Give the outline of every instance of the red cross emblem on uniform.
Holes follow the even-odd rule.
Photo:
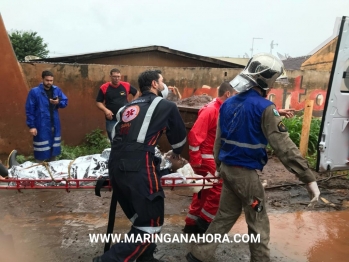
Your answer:
[[[134,106],[129,107],[123,112],[122,117],[122,121],[124,122],[128,122],[132,120],[137,117],[137,116],[139,112],[139,107],[138,105],[134,105]]]

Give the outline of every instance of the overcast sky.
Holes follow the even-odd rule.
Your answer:
[[[120,49],[151,45],[159,45],[191,53],[208,56],[242,57],[246,52],[250,57],[253,38],[264,38],[254,40],[254,53],[263,52],[270,52],[270,44],[272,40],[277,44],[272,51],[274,55],[277,52],[295,57],[308,54],[332,35],[336,17],[349,16],[349,0],[194,0],[44,0],[0,0],[0,11],[7,30],[27,30],[36,31],[48,44],[51,57],[67,55]]]

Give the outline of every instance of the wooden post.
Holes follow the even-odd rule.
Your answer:
[[[300,151],[303,157],[307,156],[309,137],[310,128],[312,117],[314,100],[306,100],[305,103],[303,119],[302,129],[300,141]]]

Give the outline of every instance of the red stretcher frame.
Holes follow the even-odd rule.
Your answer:
[[[72,190],[95,190],[95,185],[90,184],[99,180],[97,179],[90,179],[33,179],[11,179],[1,180],[0,183],[7,183],[7,185],[1,185],[0,190],[17,190],[21,193],[21,190],[37,189],[54,190],[60,189],[69,192]],[[205,180],[220,179],[219,177],[211,177],[207,178],[197,177],[188,177],[185,179],[203,180],[203,183],[176,184],[175,183],[176,180],[182,180],[182,178],[161,178],[161,183],[162,187],[169,187],[172,191],[176,187],[186,187],[211,186],[219,183],[214,183],[208,182]],[[101,188],[101,190],[106,191],[112,191],[112,187],[110,182],[107,178],[108,185]],[[57,185],[51,185],[49,186],[39,185],[36,183],[56,183]],[[65,185],[59,185],[61,182],[65,182]],[[166,184],[166,181],[170,181],[171,183]],[[85,185],[85,183],[89,183],[89,185]]]

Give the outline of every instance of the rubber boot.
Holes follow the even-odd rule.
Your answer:
[[[210,223],[199,217],[196,221],[196,224],[200,232],[201,233],[205,233],[207,230],[210,224]]]
[[[206,230],[202,230],[202,229],[197,226],[199,225],[185,225],[183,229],[182,230],[184,233],[189,234],[200,234],[205,233]]]
[[[152,243],[151,243],[149,247],[137,258],[136,262],[166,262],[163,260],[161,260],[154,258],[153,254],[156,253],[156,244]]]
[[[16,158],[17,154],[17,150],[13,150],[9,155],[8,160],[8,164],[10,169],[12,166],[17,166],[21,165],[17,162]]]
[[[92,262],[102,262],[101,257],[99,256],[94,258],[93,258]]]
[[[187,261],[190,262],[202,262],[202,261],[198,259],[190,252],[186,255],[186,257]]]

